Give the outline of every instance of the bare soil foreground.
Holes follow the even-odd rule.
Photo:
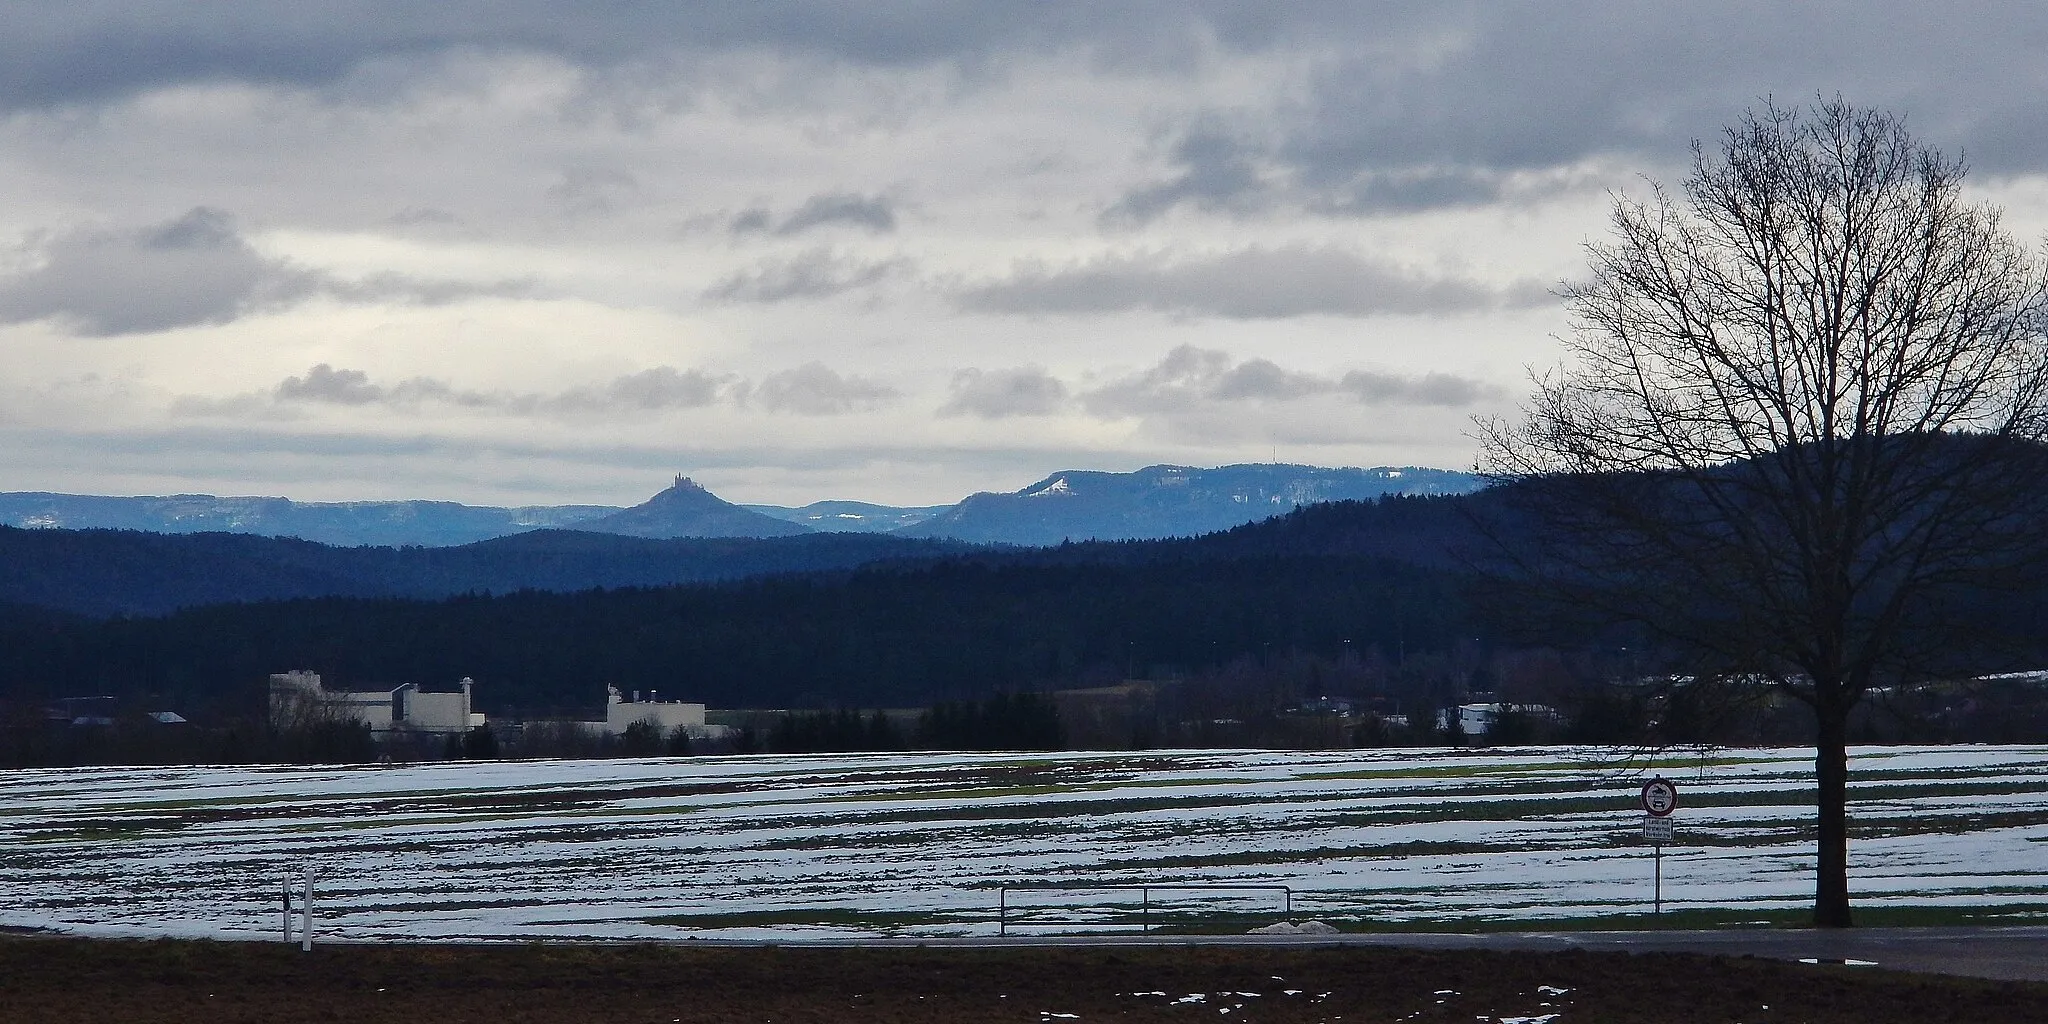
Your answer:
[[[1517,952],[1375,948],[715,948],[584,945],[468,946],[386,944],[324,947],[308,955],[281,944],[30,939],[0,940],[0,1020],[8,1024],[307,1021],[511,1024],[515,1022],[874,1022],[880,1024],[1091,1021],[1341,1021],[1635,1022],[2048,1022],[2048,984],[1983,981],[1862,968],[1669,953]]]

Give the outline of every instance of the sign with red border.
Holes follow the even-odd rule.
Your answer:
[[[1660,776],[1645,783],[1641,791],[1641,804],[1645,812],[1652,817],[1662,818],[1671,814],[1680,806],[1676,784]]]

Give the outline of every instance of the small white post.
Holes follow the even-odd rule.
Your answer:
[[[303,915],[301,933],[301,950],[309,953],[313,946],[313,872],[311,864],[302,866],[304,878],[303,901]]]

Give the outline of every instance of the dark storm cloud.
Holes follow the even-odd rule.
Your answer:
[[[974,368],[958,371],[950,383],[950,400],[938,410],[940,416],[972,415],[985,419],[998,419],[1019,416],[1042,416],[1054,413],[1068,405],[1068,390],[1065,384],[1041,367],[1028,366],[1006,369],[985,370]]]
[[[1105,418],[1186,413],[1233,402],[1286,402],[1323,395],[1346,396],[1366,405],[1464,407],[1495,396],[1495,389],[1480,382],[1439,372],[1415,376],[1354,371],[1336,377],[1288,370],[1264,358],[1237,362],[1225,351],[1183,345],[1172,350],[1157,365],[1083,393],[1080,401],[1090,414]]]
[[[348,280],[261,255],[238,231],[229,214],[201,206],[162,224],[131,230],[81,229],[34,239],[27,248],[34,268],[0,278],[0,324],[53,319],[75,333],[94,336],[157,332],[191,326],[226,323],[248,314],[280,309],[317,296],[353,303],[443,304],[481,296],[527,295],[532,287],[519,282],[475,283],[429,280],[392,272]]]
[[[1337,248],[1295,245],[1187,255],[1156,252],[1105,256],[1092,261],[1056,267],[1025,262],[1006,279],[970,286],[960,292],[957,299],[965,308],[986,312],[1077,315],[1136,310],[1242,319],[1265,319],[1312,315],[1363,316],[1390,314],[1440,314],[1480,311],[1544,300],[1542,288],[1520,285],[1505,289],[1459,277],[1431,276]]]
[[[724,302],[774,303],[790,300],[825,298],[845,292],[874,285],[908,265],[902,260],[870,261],[840,254],[829,248],[819,247],[787,259],[771,259],[715,283],[702,293],[706,299]]]

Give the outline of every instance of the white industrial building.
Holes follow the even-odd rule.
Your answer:
[[[706,728],[706,704],[677,701],[658,701],[658,694],[650,692],[644,701],[639,691],[634,692],[628,701],[616,686],[607,687],[605,732],[612,735],[621,735],[632,725],[646,721],[666,734],[680,727],[689,729],[693,735],[700,735]]]
[[[455,691],[428,690],[413,682],[386,690],[348,691],[326,689],[316,672],[297,670],[270,675],[269,709],[272,728],[290,728],[331,721],[361,721],[376,735],[404,732],[435,734],[461,733],[486,724],[486,715],[472,710],[473,679],[464,677]]]

